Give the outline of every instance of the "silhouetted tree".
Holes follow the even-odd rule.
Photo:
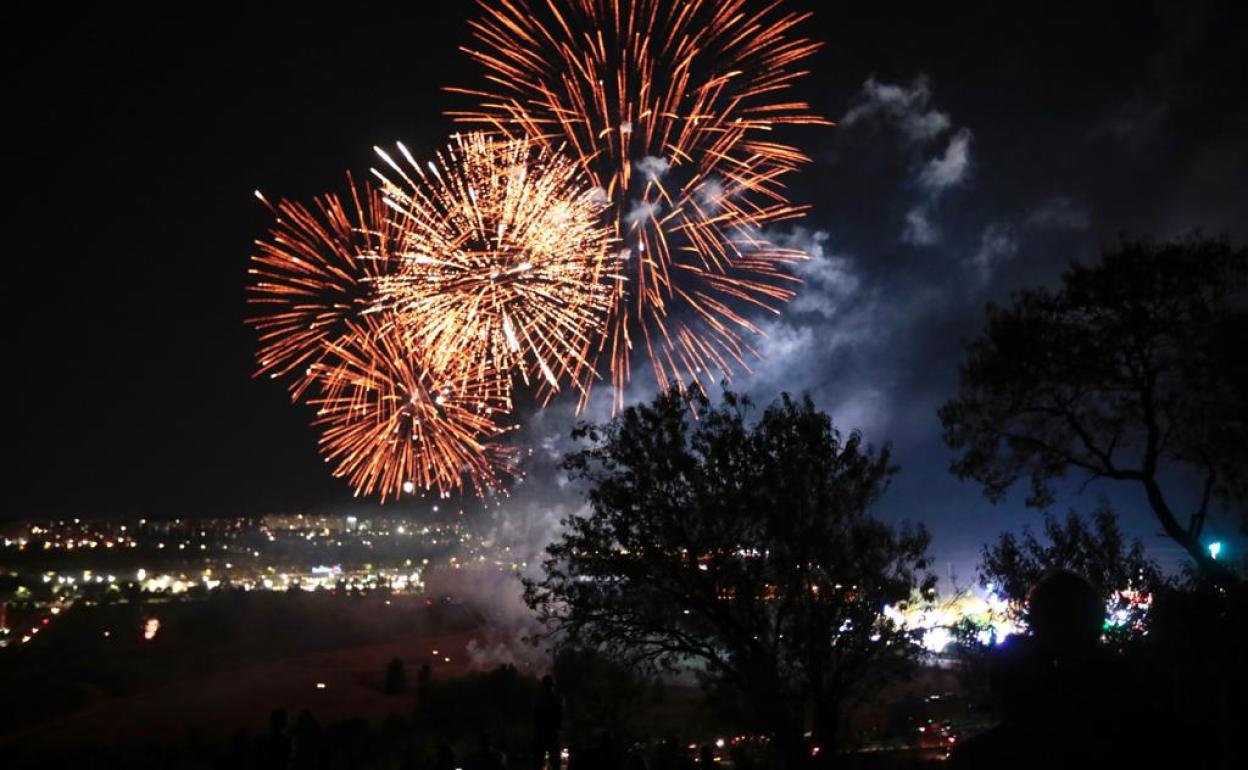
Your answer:
[[[645,681],[634,674],[632,670],[592,649],[582,649],[566,646],[559,650],[553,662],[552,673],[568,706],[568,723],[565,729],[567,740],[574,744],[586,744],[596,731],[609,724],[618,734],[629,734],[646,703],[648,692]]]
[[[1248,656],[1241,641],[1248,632],[1248,603],[1242,583],[1222,586],[1202,580],[1186,580],[1164,575],[1143,551],[1141,542],[1124,537],[1113,512],[1103,504],[1088,520],[1071,512],[1064,522],[1046,515],[1043,536],[1025,531],[1020,538],[1008,533],[984,548],[979,579],[1019,605],[1043,574],[1059,568],[1083,574],[1107,593],[1125,587],[1147,590],[1152,598],[1147,608],[1127,600],[1110,601],[1106,609],[1113,621],[1102,627],[1105,644],[1136,681],[1148,684],[1133,696],[1136,708],[1147,710],[1150,722],[1188,747],[1185,766],[1216,766],[1218,757],[1238,757],[1238,714],[1243,711]],[[988,684],[994,647],[978,638],[979,629],[967,622],[954,629],[965,682],[973,693],[982,694]]]
[[[866,514],[894,472],[888,449],[872,451],[857,432],[843,437],[807,397],[799,402],[784,395],[750,422],[748,399],[729,393],[713,408],[704,396],[672,391],[645,405],[627,408],[605,425],[579,425],[572,435],[589,446],[566,457],[565,468],[590,484],[588,514],[569,517],[564,535],[547,549],[542,579],[526,581],[526,600],[551,630],[574,643],[600,649],[628,663],[700,668],[708,678],[739,688],[759,727],[774,731],[785,751],[798,750],[805,714],[812,715],[815,740],[832,745],[844,698],[876,677],[904,666],[916,650],[915,640],[881,616],[885,604],[903,602],[932,578],[921,579],[929,537],[922,528],[896,531]]]
[[[1159,587],[1163,579],[1158,566],[1145,555],[1143,545],[1138,539],[1128,540],[1120,529],[1117,516],[1107,504],[1103,504],[1094,511],[1089,521],[1072,510],[1062,522],[1050,514],[1044,514],[1043,540],[1025,526],[1021,538],[1007,532],[1000,535],[995,543],[983,546],[979,568],[981,583],[991,586],[1004,598],[1021,605],[1031,587],[1049,570],[1064,569],[1082,575],[1103,591],[1108,592],[1130,588],[1149,590]]]
[[[1032,587],[1047,573],[1063,569],[1081,575],[1101,591],[1107,613],[1114,612],[1114,622],[1107,627],[1109,641],[1119,650],[1142,641],[1141,630],[1150,623],[1149,610],[1161,590],[1169,587],[1157,564],[1145,555],[1143,545],[1138,539],[1128,540],[1119,527],[1117,515],[1103,502],[1088,519],[1071,510],[1063,521],[1046,512],[1040,537],[1025,526],[1020,537],[1008,532],[1001,534],[995,543],[983,545],[979,568],[980,583],[1011,603],[1019,620],[1025,620],[1027,596]],[[975,695],[982,695],[987,682],[988,653],[994,643],[982,637],[983,627],[969,619],[963,619],[952,629],[967,689]],[[1134,601],[1130,595],[1119,593],[1128,590],[1140,591],[1150,597],[1148,602]]]
[[[1010,307],[988,306],[985,334],[969,343],[960,372],[960,393],[939,410],[948,445],[961,452],[951,467],[960,478],[980,481],[988,498],[997,501],[1019,478],[1030,477],[1029,505],[1046,506],[1053,501],[1053,481],[1073,472],[1139,484],[1164,532],[1187,551],[1207,577],[1228,578],[1225,568],[1213,562],[1200,539],[1214,498],[1242,505],[1248,485],[1248,379],[1241,341],[1248,338],[1248,318],[1237,295],[1248,281],[1248,250],[1233,250],[1226,241],[1194,238],[1177,242],[1125,241],[1090,268],[1075,264],[1063,276],[1059,290],[1033,289],[1017,292]],[[1200,474],[1202,492],[1189,517],[1177,509],[1173,490],[1163,490],[1162,474],[1171,465]]]
[[[488,727],[491,735],[501,747],[516,745],[518,736],[528,732],[532,704],[537,687],[536,679],[522,675],[512,665],[501,665],[489,671],[477,672],[448,679],[433,679],[423,687],[418,713],[421,730],[454,741],[479,737],[481,729]]]

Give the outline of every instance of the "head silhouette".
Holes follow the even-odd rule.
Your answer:
[[[1060,655],[1082,652],[1095,647],[1101,635],[1104,612],[1104,606],[1099,591],[1088,581],[1075,573],[1064,570],[1055,570],[1044,575],[1032,588],[1028,596],[1028,622],[1036,642],[1051,654]]]

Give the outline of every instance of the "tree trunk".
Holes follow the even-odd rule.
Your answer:
[[[1215,583],[1224,584],[1235,582],[1233,573],[1222,564],[1216,561],[1195,536],[1188,533],[1179,523],[1155,480],[1146,476],[1144,480],[1145,490],[1149,503],[1167,535],[1187,551],[1194,560],[1201,575]]]

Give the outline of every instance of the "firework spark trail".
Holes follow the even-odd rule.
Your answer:
[[[283,199],[273,206],[258,192],[257,196],[277,216],[265,240],[256,241],[246,298],[256,314],[246,320],[260,333],[257,376],[292,377],[290,388],[292,400],[302,396],[313,380],[313,364],[323,359],[332,344],[339,343],[348,331],[348,323],[372,305],[374,291],[369,279],[389,270],[389,257],[394,240],[383,195],[371,185],[356,186],[348,173],[349,198],[331,194],[318,197],[310,207]]]
[[[311,366],[320,392],[308,401],[318,410],[314,425],[322,430],[320,447],[326,462],[335,463],[333,476],[346,478],[359,496],[377,494],[384,503],[388,497],[432,492],[444,497],[463,489],[465,478],[479,496],[500,488],[502,480],[511,474],[511,453],[495,441],[508,430],[496,421],[511,410],[511,401],[493,378],[480,379],[473,367],[438,374],[428,363],[428,357],[412,345],[399,324],[382,314],[372,314],[347,323],[348,333],[329,343],[327,360]]]
[[[783,179],[810,159],[798,149],[770,138],[776,126],[805,124],[828,125],[803,102],[787,98],[785,92],[807,72],[796,68],[821,45],[791,34],[807,15],[778,12],[778,1],[752,12],[746,0],[575,0],[478,0],[483,16],[472,24],[476,47],[463,49],[485,70],[485,89],[447,89],[476,98],[477,108],[449,113],[457,121],[566,146],[614,206],[614,226],[625,264],[612,292],[608,330],[597,353],[607,359],[619,407],[634,345],[645,347],[660,386],[698,381],[717,373],[727,378],[752,350],[741,334],[759,332],[739,309],[747,305],[772,311],[795,294],[790,264],[805,257],[800,251],[775,247],[758,235],[763,226],[801,216],[805,209],[788,203]],[[582,407],[594,367],[583,367]]]
[[[563,380],[582,388],[583,372],[591,366],[590,351],[604,329],[617,269],[603,215],[605,204],[574,161],[551,149],[522,139],[500,139],[477,132],[459,136],[425,168],[399,143],[400,160],[378,148],[388,172],[372,170],[381,179],[400,239],[397,270],[375,278],[379,307],[392,312],[416,346],[428,353],[430,366],[437,370],[461,367],[463,361],[475,361],[490,371],[518,373],[526,384],[534,377],[549,396],[558,391]]]
[[[370,185],[357,186],[348,177],[350,196],[322,195],[310,207],[283,199],[275,206],[256,194],[277,215],[266,239],[258,241],[247,292],[255,314],[247,320],[260,334],[257,375],[291,378],[291,400],[305,398],[318,409],[315,425],[322,429],[321,450],[327,462],[336,462],[334,476],[347,478],[357,494],[378,494],[382,499],[432,491],[444,496],[468,483],[479,495],[495,488],[509,474],[509,453],[494,440],[506,431],[495,422],[511,408],[509,379],[484,363],[462,356],[434,371],[428,357],[412,346],[390,315],[375,312],[377,279],[397,269],[396,250],[402,242],[382,191]]]

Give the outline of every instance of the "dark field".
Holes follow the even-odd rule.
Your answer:
[[[528,672],[498,668],[498,649],[524,643],[504,638],[472,607],[444,598],[405,596],[350,596],[294,592],[215,594],[200,601],[151,602],[72,608],[45,626],[37,641],[0,657],[0,676],[6,696],[0,704],[0,749],[19,766],[37,766],[52,760],[106,767],[234,766],[238,745],[263,746],[273,709],[285,709],[294,735],[314,728],[318,745],[337,747],[329,766],[403,766],[404,761],[426,762],[442,740],[467,752],[484,730],[519,758],[527,753],[535,682]],[[731,735],[693,682],[671,683],[638,702],[630,720],[635,730],[655,741],[713,741],[718,734]],[[842,756],[842,766],[868,768],[913,767],[943,757],[942,751],[896,748]],[[951,685],[947,674],[932,670],[890,694],[890,699],[910,699]],[[386,694],[384,671],[395,658],[404,662],[407,685],[401,694]],[[422,714],[417,672],[427,664],[435,686]],[[145,639],[143,631],[151,618],[161,621],[154,638]],[[866,709],[866,722],[886,720],[885,711]]]
[[[411,701],[383,695],[382,678],[386,663],[399,657],[413,673],[425,662],[440,676],[456,676],[467,670],[466,646],[481,629],[480,617],[463,605],[420,597],[352,597],[311,594],[278,595],[257,593],[216,596],[200,601],[75,607],[46,627],[36,642],[0,657],[0,680],[5,682],[6,697],[0,703],[0,742],[10,747],[73,743],[176,742],[195,734],[204,739],[221,738],[240,728],[261,729],[273,707],[282,706],[296,713],[305,708],[328,720],[357,716],[380,719],[390,712],[411,712]],[[159,631],[147,641],[142,632],[148,619],[160,620]]]

